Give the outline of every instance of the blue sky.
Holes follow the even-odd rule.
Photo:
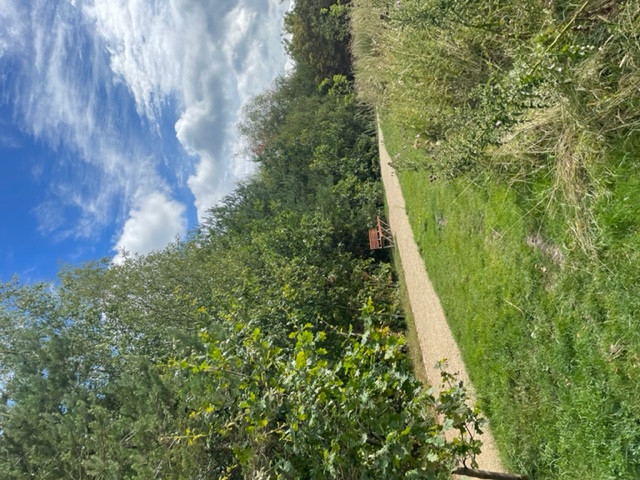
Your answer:
[[[0,0],[0,247],[0,281],[6,281],[16,272],[24,281],[51,280],[61,264],[118,255],[119,248],[143,254],[163,246],[196,225],[208,209],[233,189],[234,182],[251,172],[251,165],[239,153],[242,149],[235,128],[243,101],[269,87],[274,78],[284,72],[287,61],[282,43],[282,21],[289,4],[278,0]]]

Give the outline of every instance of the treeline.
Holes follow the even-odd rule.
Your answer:
[[[479,422],[474,412],[464,406],[464,391],[453,383],[436,399],[414,377],[406,353],[395,283],[388,263],[372,258],[366,247],[366,228],[382,207],[374,124],[370,113],[358,106],[351,90],[348,38],[340,35],[348,20],[342,5],[299,0],[286,22],[293,35],[289,48],[298,66],[247,106],[241,126],[249,154],[258,166],[257,172],[213,210],[203,226],[184,240],[149,255],[129,257],[119,266],[106,261],[62,269],[57,284],[22,285],[17,280],[0,288],[0,477],[4,479],[301,478],[437,478],[480,448],[465,433]],[[332,40],[337,55],[324,59],[308,57],[314,43],[319,51]],[[445,441],[442,428],[459,430],[462,441]],[[438,414],[445,419],[444,427],[433,420]]]

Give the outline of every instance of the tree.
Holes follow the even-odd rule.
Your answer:
[[[98,479],[149,478],[181,474],[188,478],[196,456],[191,452],[186,463],[172,438],[183,429],[181,423],[184,413],[176,399],[179,385],[173,377],[164,377],[156,364],[162,353],[159,346],[150,346],[146,338],[151,332],[150,324],[126,323],[132,316],[115,317],[113,313],[127,311],[123,304],[140,302],[135,295],[121,297],[114,295],[114,286],[98,293],[97,287],[115,279],[114,271],[93,265],[63,273],[60,285],[42,284],[21,286],[16,283],[5,285],[0,291],[0,395],[3,401],[0,407],[0,477],[10,479],[94,478]],[[164,360],[173,352],[184,352],[177,348],[165,348]],[[147,299],[154,297],[154,292],[148,292]]]
[[[319,83],[326,78],[330,78],[337,74],[345,75],[349,80],[353,78],[350,44],[351,37],[349,19],[349,1],[319,0],[300,0],[295,2],[293,8],[285,18],[285,30],[292,36],[287,45],[288,52],[297,65],[302,65],[314,72],[316,82]]]
[[[480,443],[469,436],[469,432],[479,432],[482,423],[476,412],[467,406],[465,390],[446,374],[442,376],[447,385],[437,397],[414,378],[404,352],[404,339],[386,327],[375,326],[380,320],[371,301],[361,311],[366,326],[362,334],[342,330],[341,354],[333,358],[324,347],[328,339],[326,331],[315,329],[311,324],[292,326],[288,345],[282,346],[268,333],[250,323],[229,321],[223,328],[201,334],[206,352],[172,364],[187,375],[193,388],[186,393],[185,403],[191,403],[193,422],[185,434],[185,441],[215,446],[220,450],[218,478],[448,478],[452,468],[479,451]],[[458,432],[454,439],[447,439],[443,433],[448,430]],[[442,424],[435,421],[438,416],[443,418]]]

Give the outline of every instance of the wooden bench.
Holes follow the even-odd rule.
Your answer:
[[[375,250],[393,247],[393,237],[389,225],[382,221],[378,215],[376,221],[377,224],[375,228],[368,229],[370,250]]]
[[[371,228],[373,229],[369,229],[369,239],[370,249],[372,250],[376,250],[381,248],[379,235],[378,230],[377,228]]]

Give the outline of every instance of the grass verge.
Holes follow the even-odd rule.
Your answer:
[[[423,362],[422,351],[413,316],[401,262],[398,249],[394,246],[393,255],[393,265],[398,277],[400,301],[405,315],[405,335],[409,352],[409,356],[412,362],[415,376],[424,384],[428,384],[425,367]]]

